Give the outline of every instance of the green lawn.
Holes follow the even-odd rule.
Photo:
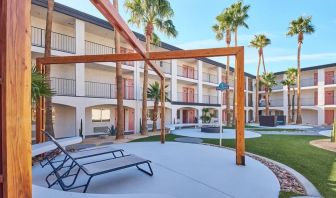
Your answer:
[[[312,182],[318,189],[323,196],[327,198],[332,198],[336,197],[336,153],[331,152],[314,147],[309,144],[310,140],[321,139],[321,137],[311,136],[269,135],[262,135],[262,138],[246,139],[246,151],[257,154],[278,161],[291,167],[302,174]],[[159,141],[158,135],[153,137],[145,138],[135,141]],[[224,146],[230,147],[234,147],[234,140],[223,140]],[[210,139],[204,139],[204,143],[218,144],[218,140]],[[172,135],[167,135],[167,141],[172,141],[179,136]],[[287,197],[286,193],[282,193],[280,197]]]

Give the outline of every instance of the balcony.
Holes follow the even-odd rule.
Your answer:
[[[283,89],[283,85],[279,82],[276,83],[278,84],[274,86],[273,85],[272,90],[279,90]]]
[[[197,80],[198,78],[198,74],[197,70],[192,67],[178,66],[177,75],[181,77],[192,79],[193,79]]]
[[[63,52],[75,54],[76,52],[76,41],[75,37],[70,36],[63,34],[52,32],[51,43],[51,49]],[[35,46],[44,48],[45,46],[45,30],[40,28],[35,27],[31,27],[31,37],[32,46]]]
[[[167,74],[171,74],[172,66],[171,61],[154,61],[155,65],[159,67],[163,73]],[[143,69],[144,67],[144,62],[140,62],[140,63],[139,67]],[[149,67],[149,70],[151,70],[153,69]]]
[[[325,81],[325,85],[329,85],[336,84],[336,76],[331,76],[333,77],[326,77]]]
[[[104,98],[115,99],[117,98],[117,88],[116,84],[103,83],[87,81],[85,83],[85,96],[90,97]],[[124,86],[123,95],[125,96],[122,98],[130,100],[134,99],[134,86]]]
[[[56,96],[76,96],[76,80],[72,79],[69,79],[52,77],[50,78],[51,84],[51,88],[55,93]]]
[[[85,41],[85,54],[88,55],[96,55],[107,54],[111,54],[115,53],[115,48],[108,46],[104,45],[89,41]]]
[[[189,94],[181,92],[178,92],[177,95],[177,100],[178,102],[191,103],[197,103],[198,101],[198,94]]]
[[[269,104],[270,107],[282,107],[283,105],[283,100],[281,99],[270,99]],[[266,105],[266,100],[263,99],[259,101],[259,106],[261,107],[265,107]]]
[[[167,93],[166,97],[170,100],[172,99],[171,96],[171,90],[169,89],[167,89],[171,86],[168,86],[168,88],[166,88],[166,93]],[[139,92],[139,99],[142,100],[143,98],[143,86],[141,86]],[[147,97],[147,100],[150,101],[155,101],[151,98]]]
[[[210,104],[218,104],[218,97],[215,95],[203,95],[203,103]]]
[[[301,98],[301,105],[304,106],[313,106],[317,105],[317,100],[314,98]],[[296,104],[296,101],[295,102]]]
[[[217,75],[212,74],[203,72],[203,81],[206,82],[217,84],[218,82]]]
[[[301,86],[303,87],[316,86],[317,85],[317,81],[313,79],[309,78],[304,78],[306,79],[302,79],[301,82]]]

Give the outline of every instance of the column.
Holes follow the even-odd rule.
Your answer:
[[[82,122],[82,130],[83,138],[85,138],[85,124],[86,120],[85,111],[85,107],[81,106],[77,106],[76,109],[76,136],[80,136],[79,131],[81,127],[81,120]]]
[[[76,45],[76,54],[80,55],[84,55],[85,53],[85,24],[83,21],[76,19],[75,21],[75,25]],[[76,96],[84,96],[85,94],[85,64],[83,63],[77,63],[75,64],[76,68]]]
[[[287,119],[287,123],[289,123],[288,114],[288,90],[287,86],[283,86],[283,115],[285,115]],[[285,80],[287,78],[286,75],[283,75],[283,80]]]
[[[325,92],[324,88],[325,82],[324,83],[325,79],[325,70],[323,69],[319,69],[318,72],[318,106],[324,106],[325,102]]]
[[[198,115],[197,116],[198,120],[198,124],[202,124],[202,121],[200,117],[202,116],[202,112],[203,108],[201,107],[197,107]]]
[[[133,74],[134,82],[135,100],[136,98],[135,105],[135,113],[134,118],[135,126],[134,124],[135,132],[135,133],[139,133],[140,131],[140,125],[141,113],[142,109],[140,108],[141,106],[140,93],[141,95],[141,88],[142,84],[140,80],[140,71],[139,67],[141,63],[142,62],[135,62],[134,72]]]
[[[203,82],[202,78],[203,74],[203,62],[199,60],[197,60],[197,65],[198,69],[197,67],[198,73],[198,82],[197,86],[198,94],[198,103],[202,103],[203,101]]]
[[[172,67],[171,82],[171,100],[173,101],[177,101],[178,98],[177,93],[177,89],[178,91],[177,86],[177,60],[175,59],[170,63],[172,63]]]
[[[324,125],[325,123],[325,112],[324,107],[320,107],[319,105],[318,110],[318,125]]]
[[[248,95],[249,97],[248,87],[248,83],[249,77],[245,77],[245,107],[249,107],[248,102],[249,100]],[[249,120],[247,119],[246,119],[247,121]]]
[[[222,83],[222,69],[221,67],[217,67],[217,79],[218,85],[221,81]],[[223,94],[225,92],[221,91],[217,91],[218,100],[218,104],[221,104],[221,106],[222,107],[222,103],[223,99],[222,100]],[[222,108],[220,110],[221,112]]]
[[[171,120],[172,124],[177,124],[177,107],[174,105],[172,105],[171,112]]]

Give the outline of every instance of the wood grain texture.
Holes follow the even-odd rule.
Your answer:
[[[244,135],[245,125],[245,119],[244,104],[245,100],[244,89],[245,85],[244,80],[244,49],[243,49],[238,52],[236,56],[235,72],[235,80],[236,84],[235,95],[235,104],[234,104],[236,109],[235,113],[236,121],[236,164],[239,165],[245,165],[245,139]]]
[[[2,148],[2,157],[3,191],[0,197],[11,198],[32,198],[32,171],[31,167],[32,163],[31,148],[31,44],[30,40],[31,36],[30,14],[31,6],[31,0],[24,1],[20,0],[0,0],[0,63],[2,83],[1,86],[1,132],[2,140],[1,144]]]
[[[50,57],[44,58],[42,57],[35,59],[43,64],[54,64],[81,63],[104,62],[130,61],[144,61],[145,59],[140,54],[136,53],[130,53],[128,54],[117,54],[95,55],[83,55]],[[242,47],[231,47],[229,48],[215,48],[203,49],[185,50],[181,50],[161,52],[152,52],[148,53],[147,60],[165,60],[176,59],[199,58],[210,57],[229,56],[233,56],[240,51]]]

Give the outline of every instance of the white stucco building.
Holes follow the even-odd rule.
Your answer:
[[[86,64],[80,63],[65,65],[51,65],[51,77],[52,87],[56,93],[52,98],[54,109],[54,123],[55,133],[57,138],[77,135],[82,121],[83,131],[85,136],[95,135],[106,131],[106,127],[110,127],[116,123],[116,90],[115,63],[94,63]],[[209,108],[218,118],[225,117],[225,100],[221,93],[215,90],[218,83],[223,81],[225,74],[225,65],[209,59],[188,59],[184,60],[158,61],[157,64],[166,75],[167,90],[171,102],[166,103],[166,124],[200,122],[200,118],[203,108]],[[52,55],[66,55],[101,54],[114,53],[114,32],[109,23],[103,20],[60,4],[55,3],[53,22],[52,45]],[[334,114],[334,98],[332,104],[326,103],[325,94],[334,93],[335,86],[334,81],[334,73],[332,76],[333,82],[325,86],[325,76],[327,71],[334,71],[336,67],[332,65],[327,67],[314,67],[303,72],[303,115],[304,123],[315,124],[321,124],[328,123],[332,112]],[[141,118],[143,70],[143,62],[126,62],[122,64],[124,82],[123,86],[125,113],[125,130],[129,133],[135,133],[139,131]],[[34,65],[36,57],[43,56],[44,48],[44,35],[47,0],[33,0],[31,16],[32,32],[32,60]],[[245,73],[245,121],[253,120],[255,91],[254,93],[255,76]],[[271,99],[271,109],[273,114],[286,114],[287,91],[285,87],[279,86],[273,92]],[[163,43],[158,47],[153,46],[153,51],[163,51],[180,49],[167,43]],[[121,41],[122,53],[134,52],[127,42]],[[153,71],[149,71],[149,84],[159,80]],[[231,93],[231,109],[233,100],[233,76],[231,72],[231,78],[229,82]],[[148,101],[149,116],[153,107],[153,101]],[[143,44],[144,36],[136,32],[136,35]],[[314,103],[314,93],[317,93],[317,104]],[[278,73],[279,82],[283,77],[283,73]],[[312,84],[315,76],[317,84]],[[147,122],[151,124],[149,117]]]

